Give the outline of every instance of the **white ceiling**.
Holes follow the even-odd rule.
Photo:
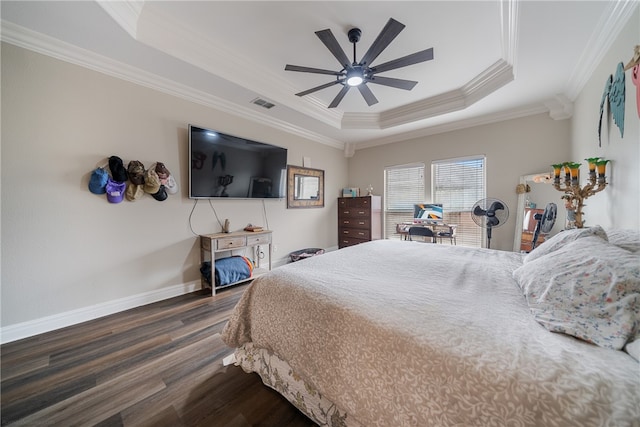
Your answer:
[[[618,1],[325,1],[144,1],[23,2],[1,1],[3,40],[242,116],[346,151],[469,126],[544,112],[559,120],[570,116],[573,102],[601,56],[638,4],[634,0]],[[407,26],[372,65],[433,47],[435,59],[388,72],[383,76],[419,81],[411,92],[369,83],[379,103],[369,107],[357,90],[350,90],[337,109],[326,108],[341,88],[339,84],[300,98],[294,94],[334,80],[332,76],[284,71],[285,64],[291,64],[339,71],[341,66],[313,32],[330,28],[349,58],[354,54],[346,34],[350,28],[359,27],[363,35],[356,48],[358,61],[391,17]],[[276,104],[268,110],[250,103],[258,97]],[[202,124],[224,130],[217,123]]]

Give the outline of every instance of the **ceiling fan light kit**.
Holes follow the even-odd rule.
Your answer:
[[[414,53],[376,66],[370,66],[380,54],[406,26],[391,18],[358,63],[356,59],[356,45],[360,38],[362,33],[359,28],[353,28],[349,30],[347,35],[349,40],[353,45],[353,62],[350,61],[333,34],[330,29],[314,32],[338,61],[342,69],[338,71],[286,64],[285,70],[290,71],[332,75],[336,77],[334,81],[297,93],[296,96],[304,96],[340,83],[343,87],[327,108],[336,108],[351,87],[357,87],[369,107],[379,102],[366,84],[373,83],[405,90],[411,90],[418,83],[414,81],[378,76],[376,74],[404,67],[433,59],[433,48]]]

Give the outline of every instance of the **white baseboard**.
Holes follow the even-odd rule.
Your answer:
[[[29,337],[109,315],[151,303],[193,292],[200,289],[200,280],[172,286],[90,306],[82,308],[0,328],[0,343],[2,344]]]
[[[8,343],[14,341],[59,329],[127,310],[133,308],[174,297],[193,292],[200,289],[200,280],[181,284],[98,304],[21,323],[11,325],[0,328],[0,344]],[[288,257],[274,259],[271,268],[277,268],[290,262]],[[327,248],[327,251],[336,250],[337,247]]]

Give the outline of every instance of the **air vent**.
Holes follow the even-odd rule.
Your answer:
[[[255,99],[251,101],[252,103],[260,106],[267,109],[270,109],[276,105],[266,100],[259,98],[255,98]]]

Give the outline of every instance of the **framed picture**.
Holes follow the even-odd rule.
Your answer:
[[[322,170],[289,165],[287,167],[287,208],[309,208],[324,207],[324,171]]]

